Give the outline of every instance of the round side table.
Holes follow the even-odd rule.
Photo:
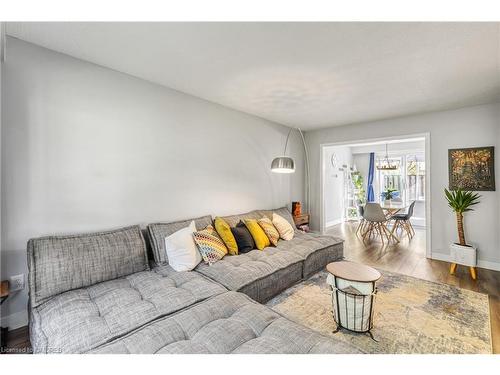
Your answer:
[[[373,268],[366,265],[348,261],[340,261],[328,264],[327,269],[328,273],[327,282],[332,288],[332,298],[333,316],[337,326],[335,333],[342,328],[355,332],[362,333],[368,333],[371,338],[375,340],[371,332],[373,325],[373,309],[375,300],[375,296],[377,292],[376,283],[381,277],[380,272]]]

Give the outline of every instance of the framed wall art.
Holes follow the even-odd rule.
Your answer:
[[[473,148],[448,149],[449,169],[449,188],[455,190],[459,188],[463,190],[476,191],[495,191],[495,185],[494,152],[494,147],[477,147]]]

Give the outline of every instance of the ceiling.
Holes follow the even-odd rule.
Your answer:
[[[500,93],[500,23],[114,23],[7,23],[7,34],[48,48],[166,86],[232,108],[283,124],[307,130],[324,127],[341,125],[497,101]]]

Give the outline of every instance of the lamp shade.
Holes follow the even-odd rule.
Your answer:
[[[294,173],[295,171],[295,164],[293,159],[289,157],[283,156],[279,157],[277,157],[273,159],[271,166],[271,171],[277,173]]]

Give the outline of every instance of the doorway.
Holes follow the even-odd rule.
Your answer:
[[[365,204],[368,200],[385,206],[387,193],[395,201],[401,202],[401,213],[405,212],[413,202],[413,214],[410,220],[413,227],[418,230],[425,246],[423,253],[427,258],[431,257],[430,210],[429,135],[425,134],[407,136],[383,138],[321,145],[321,162],[322,166],[321,183],[321,233],[327,233],[337,226],[342,225],[357,225],[361,219],[359,207]],[[369,189],[373,192],[369,200]],[[373,166],[369,166],[371,156]]]

